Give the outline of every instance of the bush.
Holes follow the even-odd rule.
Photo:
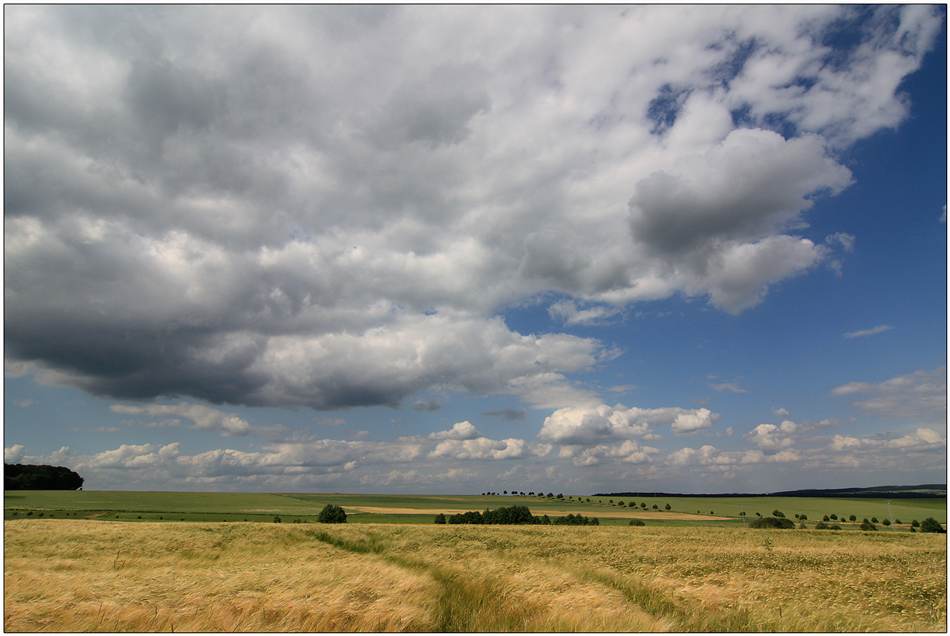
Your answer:
[[[920,523],[918,520],[914,519],[913,519],[911,523],[911,527],[913,528],[917,528],[920,527]]]
[[[886,528],[887,527],[891,525],[891,521],[889,519],[884,519],[882,522],[882,526],[883,524]]]
[[[940,523],[936,521],[933,517],[929,517],[920,523],[920,532],[939,533],[946,533],[946,531]]]
[[[635,520],[631,520],[629,523],[630,526],[645,526],[645,524],[642,520],[636,519]]]
[[[331,504],[327,504],[320,513],[317,520],[321,523],[346,523],[346,512],[339,506]]]
[[[877,527],[872,523],[865,518],[860,525],[860,529],[863,531],[876,531]]]
[[[856,516],[852,514],[848,518],[851,522],[855,522],[856,520]]]
[[[446,518],[444,514],[445,513],[440,513],[435,516],[434,524],[446,524]]]
[[[751,522],[750,527],[756,528],[794,529],[796,525],[792,521],[783,517],[762,517]]]
[[[824,522],[818,522],[815,527],[815,529],[822,530],[841,530],[841,526],[837,524],[828,524]]]

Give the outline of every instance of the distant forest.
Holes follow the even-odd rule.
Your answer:
[[[947,484],[924,484],[909,486],[885,486],[862,488],[819,489],[808,489],[767,493],[733,493],[711,494],[695,494],[652,492],[631,492],[597,493],[591,496],[616,497],[709,497],[805,497],[856,498],[885,498],[890,497],[913,498],[947,498]]]
[[[72,470],[60,466],[9,464],[4,463],[4,490],[74,490],[81,489],[84,479]]]

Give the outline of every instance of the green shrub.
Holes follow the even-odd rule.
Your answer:
[[[937,533],[946,533],[946,531],[940,523],[936,521],[933,517],[927,517],[920,525],[920,532]]]
[[[333,504],[327,504],[320,513],[317,520],[321,523],[346,523],[346,513],[341,507]]]
[[[783,517],[762,517],[751,522],[750,527],[756,528],[794,529],[796,525],[792,521]]]
[[[642,520],[636,519],[635,520],[631,520],[629,523],[630,526],[645,526],[645,524]]]
[[[446,518],[444,514],[445,513],[440,513],[435,516],[434,524],[446,524]]]
[[[866,519],[864,519],[861,524],[859,528],[863,531],[876,531],[877,527],[871,522]]]

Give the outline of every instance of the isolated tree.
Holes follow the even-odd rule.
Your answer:
[[[777,510],[773,510],[772,515],[773,517],[784,518],[785,516],[782,512],[776,509]]]
[[[653,510],[659,510],[659,508],[657,504],[654,504],[652,507]]]
[[[318,516],[318,522],[323,523],[346,523],[346,514],[342,507],[332,504],[327,504],[321,511]]]
[[[831,521],[828,515],[824,515],[822,520],[825,522]]]
[[[927,517],[924,521],[920,523],[920,532],[937,533],[946,533],[946,531],[940,523],[936,521],[936,519],[932,517]]]
[[[671,506],[668,502],[665,506],[665,510],[669,511],[671,510]]]
[[[803,514],[802,513],[799,517],[800,521],[804,521],[808,519],[807,515]]]
[[[882,525],[886,526],[884,527],[888,527],[891,525],[891,521],[889,519],[885,518],[882,522]]]
[[[618,502],[618,506],[623,507],[626,505],[622,500]]]
[[[877,527],[871,522],[867,519],[864,519],[859,527],[863,531],[876,531]]]
[[[876,517],[872,517],[871,520],[872,523],[877,523],[879,522],[877,518]]]
[[[444,514],[445,513],[440,513],[435,516],[434,524],[446,524],[446,518]]]
[[[848,518],[851,522],[855,522],[856,520],[856,516],[852,514]]]
[[[914,519],[913,519],[911,523],[911,527],[913,528],[917,528],[920,527],[920,523],[918,520]]]

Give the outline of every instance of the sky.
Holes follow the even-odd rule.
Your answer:
[[[93,490],[469,494],[509,491],[591,494],[599,492],[762,493],[796,489],[946,483],[947,243],[947,50],[945,5],[363,6],[32,6],[4,5],[4,461],[68,466]]]

